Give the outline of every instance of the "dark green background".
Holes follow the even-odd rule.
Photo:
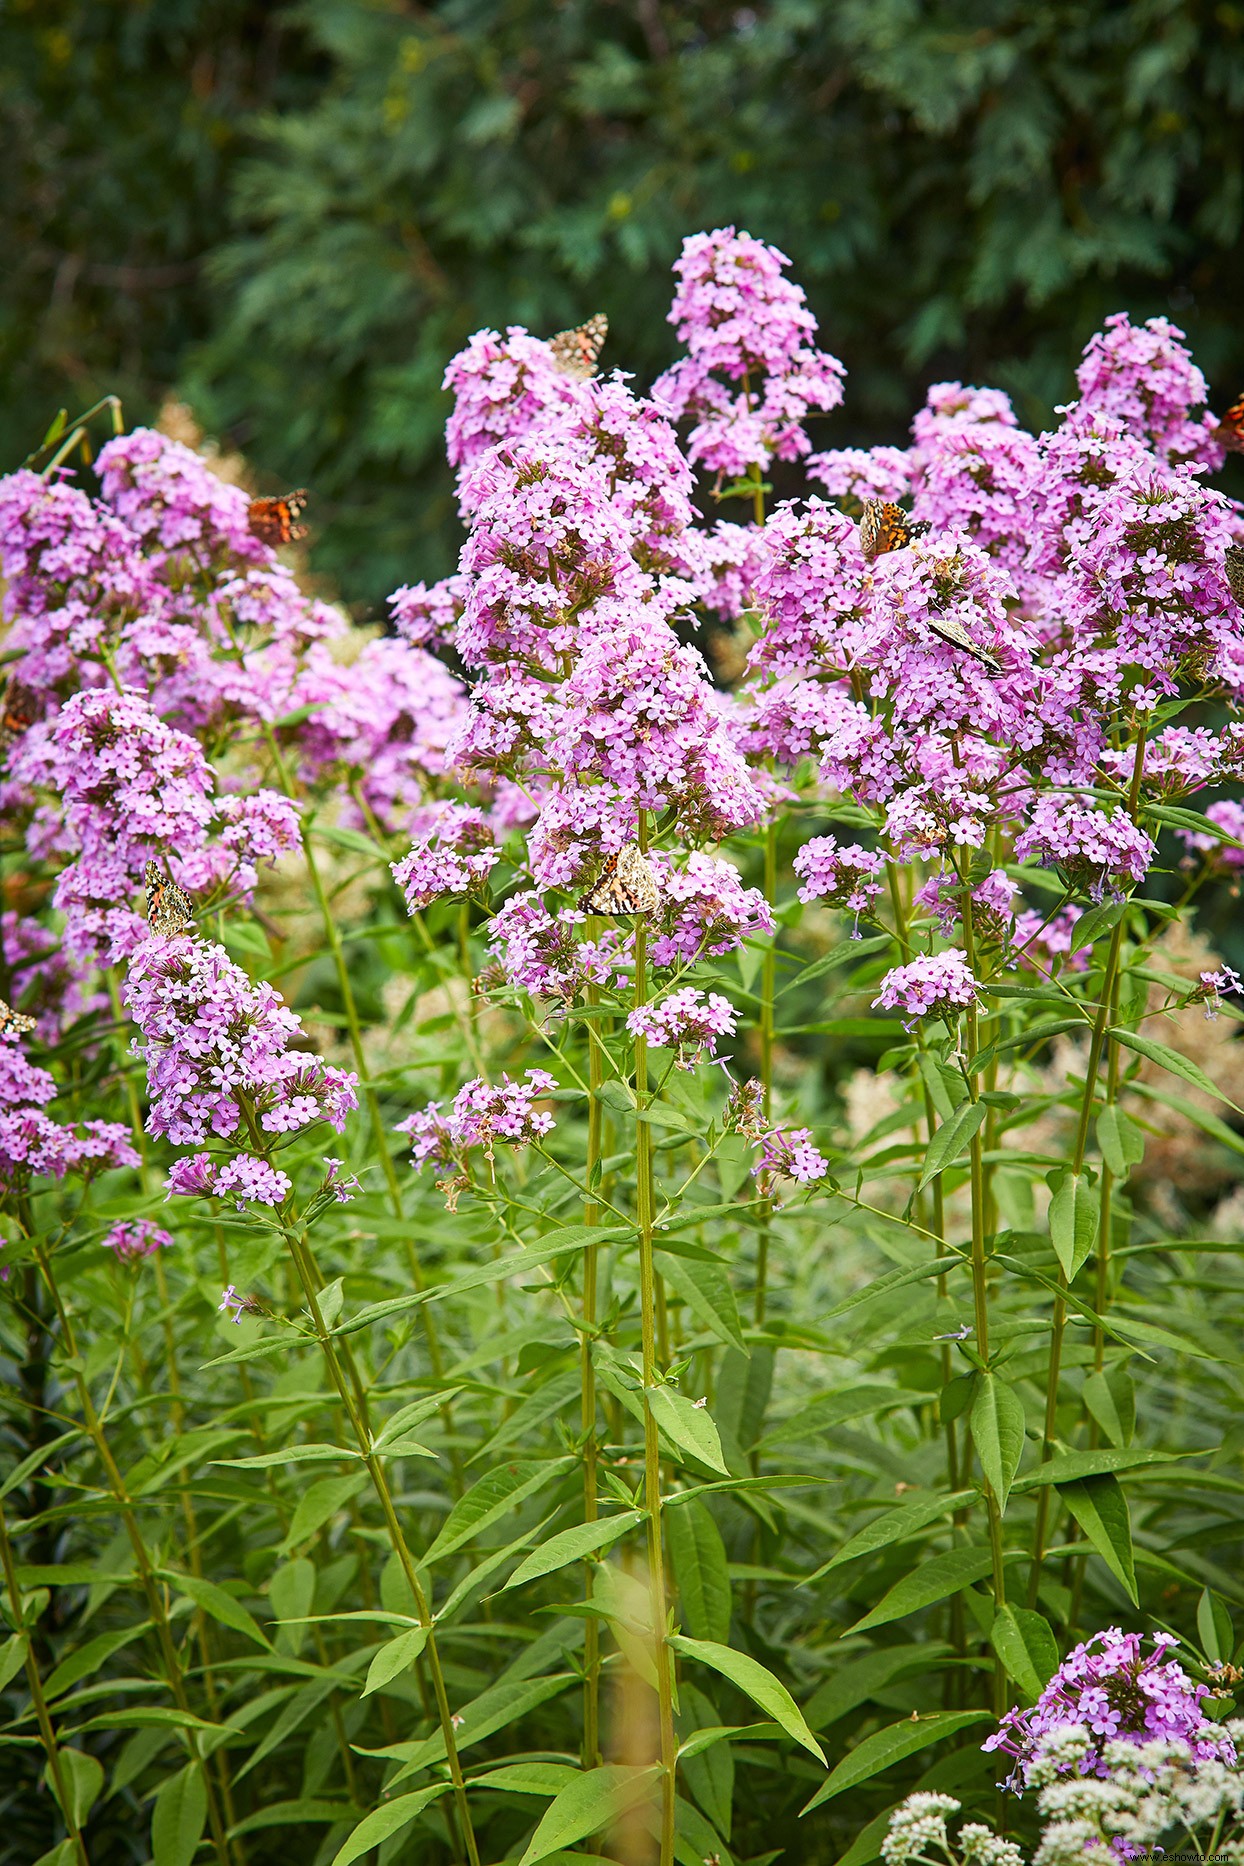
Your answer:
[[[398,582],[450,568],[459,539],[441,447],[443,364],[476,326],[517,321],[545,333],[603,307],[613,326],[606,357],[647,381],[672,355],[669,266],[685,233],[731,221],[786,249],[849,379],[846,408],[816,424],[817,445],[900,438],[928,380],[949,376],[1006,387],[1030,423],[1071,395],[1079,346],[1110,309],[1169,314],[1186,327],[1220,406],[1244,383],[1242,212],[1244,5],[1155,0],[1060,4],[1047,0],[851,0],[734,6],[651,0],[463,0],[426,8],[393,0],[311,0],[288,8],[203,0],[11,0],[0,29],[0,137],[8,153],[0,214],[0,465],[20,461],[56,411],[118,389],[130,421],[149,417],[168,388],[187,396],[210,431],[244,448],[265,486],[312,488],[316,565],[364,612]]]

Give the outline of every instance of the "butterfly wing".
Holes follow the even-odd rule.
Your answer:
[[[878,556],[907,547],[916,537],[928,532],[928,523],[913,521],[896,502],[876,499],[865,502],[859,525],[861,551],[868,562],[874,562]]]
[[[299,489],[275,498],[263,498],[250,501],[248,508],[248,524],[253,535],[274,549],[306,537],[308,528],[298,522],[306,507],[308,494],[305,489]]]
[[[1212,431],[1213,436],[1228,452],[1244,452],[1244,394],[1231,405],[1224,415],[1221,421]]]
[[[35,1029],[37,1020],[29,1016],[15,1011],[4,1000],[0,998],[0,1037],[11,1031],[16,1034],[25,1034]]]
[[[581,897],[580,906],[584,911],[613,916],[644,915],[653,913],[659,904],[659,891],[651,865],[636,844],[630,843],[608,858],[596,883]]]
[[[162,872],[154,860],[146,863],[146,920],[151,931],[158,937],[174,937],[182,933],[193,921],[193,907],[186,894]]]
[[[582,325],[556,334],[548,340],[554,364],[561,372],[578,380],[590,380],[595,374],[598,361],[608,330],[607,314],[597,312]]]

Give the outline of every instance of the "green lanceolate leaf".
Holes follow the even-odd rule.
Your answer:
[[[916,1535],[953,1511],[972,1501],[978,1494],[970,1489],[904,1505],[886,1511],[852,1535],[834,1555],[808,1578],[809,1585],[840,1565]]]
[[[951,1649],[937,1640],[917,1644],[889,1647],[867,1652],[846,1662],[818,1687],[804,1708],[807,1721],[814,1730],[823,1731],[902,1677],[941,1665]]]
[[[153,1866],[190,1866],[206,1827],[208,1806],[202,1767],[195,1762],[161,1784],[153,1805],[151,1828]]]
[[[654,1767],[635,1767],[613,1764],[578,1774],[556,1796],[542,1818],[520,1859],[519,1866],[532,1866],[568,1848],[595,1831],[609,1829],[619,1814],[649,1794],[656,1785],[660,1772]]]
[[[1060,1484],[1059,1491],[1068,1508],[1092,1545],[1127,1591],[1134,1605],[1138,1604],[1130,1521],[1125,1496],[1117,1478],[1111,1474],[1102,1474]]]
[[[405,1631],[382,1646],[372,1659],[361,1695],[365,1698],[409,1670],[426,1645],[430,1627],[421,1626]]]
[[[988,1112],[987,1104],[981,1101],[969,1101],[962,1102],[949,1119],[942,1124],[933,1135],[926,1149],[917,1189],[922,1190],[957,1158],[982,1125]]]
[[[1100,1194],[1087,1173],[1075,1174],[1068,1168],[1059,1168],[1048,1176],[1052,1191],[1049,1213],[1051,1241],[1061,1269],[1069,1283],[1094,1249],[1100,1217]]]
[[[825,1761],[821,1749],[802,1714],[787,1690],[773,1674],[756,1660],[720,1643],[676,1635],[668,1641],[674,1650],[715,1670],[735,1685],[819,1761]]]
[[[1014,1390],[995,1373],[986,1372],[979,1374],[970,1419],[971,1433],[983,1471],[994,1492],[1000,1511],[1004,1511],[1012,1483],[1019,1466],[1025,1440],[1025,1418],[1022,1404]]]
[[[694,1637],[726,1644],[729,1637],[731,1614],[731,1592],[726,1551],[719,1529],[706,1504],[696,1499],[665,1516],[666,1533],[685,1624]]]
[[[1086,1407],[1113,1447],[1125,1447],[1130,1443],[1135,1427],[1136,1406],[1134,1382],[1125,1368],[1116,1367],[1109,1370],[1095,1371],[1086,1377],[1082,1391]]]
[[[1096,1131],[1103,1158],[1116,1179],[1125,1180],[1132,1167],[1143,1161],[1145,1150],[1145,1135],[1139,1125],[1115,1103],[1108,1103],[1099,1111],[1096,1122]]]
[[[649,1397],[652,1413],[661,1431],[674,1447],[725,1476],[731,1475],[723,1457],[718,1430],[706,1408],[663,1385],[650,1390]]]
[[[981,1580],[991,1572],[992,1558],[989,1550],[981,1547],[957,1547],[931,1557],[891,1587],[878,1604],[847,1630],[857,1632],[899,1619],[957,1593]]]
[[[728,1346],[747,1352],[736,1300],[724,1265],[713,1262],[696,1261],[661,1251],[656,1256],[657,1266],[668,1285],[679,1295],[700,1321]]]
[[[1208,1588],[1204,1588],[1200,1597],[1197,1609],[1197,1628],[1203,1652],[1212,1665],[1219,1665],[1231,1660],[1235,1649],[1235,1638],[1231,1615],[1224,1602]]]
[[[647,1512],[633,1510],[561,1531],[535,1550],[521,1562],[500,1591],[504,1592],[601,1552],[645,1521]]]
[[[828,1779],[801,1811],[804,1815],[848,1789],[852,1789],[922,1749],[978,1722],[991,1719],[991,1713],[983,1710],[958,1712],[926,1712],[872,1733],[847,1754],[835,1768]]]
[[[1152,1038],[1118,1027],[1113,1027],[1106,1032],[1109,1038],[1204,1091],[1239,1112],[1244,1112],[1200,1066],[1178,1052]]]
[[[544,1461],[518,1460],[505,1463],[479,1480],[451,1510],[440,1532],[422,1558],[421,1566],[428,1567],[451,1554],[559,1478],[570,1468],[573,1461],[569,1457]]]
[[[450,1783],[444,1782],[420,1789],[383,1803],[362,1820],[334,1856],[331,1866],[349,1866],[382,1842],[401,1832],[411,1824],[425,1808],[450,1788]]]
[[[1031,1703],[1035,1701],[1059,1664],[1058,1646],[1053,1633],[1043,1616],[1034,1611],[1007,1603],[997,1610],[990,1628],[990,1640],[1010,1675]]]

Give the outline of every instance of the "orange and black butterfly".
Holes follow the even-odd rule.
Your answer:
[[[174,937],[183,933],[193,920],[192,904],[186,894],[161,870],[156,862],[148,860],[145,871],[146,889],[145,916],[151,931],[159,937]]]
[[[605,313],[596,313],[581,326],[560,332],[549,339],[548,344],[555,365],[563,373],[583,382],[595,376],[598,361],[608,330],[608,319]]]
[[[1232,596],[1239,608],[1244,609],[1244,545],[1233,543],[1226,547],[1224,554],[1224,566],[1226,578]]]
[[[865,502],[859,526],[861,550],[867,561],[872,562],[881,555],[904,548],[929,529],[927,523],[913,521],[907,513],[895,502],[876,499]]]
[[[32,697],[14,682],[8,681],[0,692],[0,750],[4,749],[32,725],[36,715],[35,703]]]
[[[36,1029],[36,1019],[13,1010],[6,1001],[0,998],[0,1037],[7,1035],[10,1031],[16,1034],[24,1034]]]
[[[298,522],[306,507],[308,494],[304,489],[298,489],[275,498],[261,498],[250,501],[248,508],[248,523],[252,534],[269,546],[277,548],[307,537],[307,528]]]
[[[652,914],[659,905],[660,895],[654,871],[636,843],[628,843],[607,858],[598,881],[580,898],[579,907],[589,913],[618,916]]]
[[[1244,395],[1242,395],[1228,409],[1217,426],[1212,431],[1212,438],[1216,439],[1228,452],[1244,452]]]

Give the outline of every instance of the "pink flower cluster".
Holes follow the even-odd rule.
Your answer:
[[[404,895],[409,913],[419,912],[439,898],[484,891],[490,871],[500,859],[500,851],[494,846],[493,832],[478,809],[458,804],[441,804],[423,813],[425,826],[408,855],[391,866],[394,878]]]
[[[30,1063],[10,1032],[0,1039],[0,1190],[24,1187],[33,1175],[61,1179],[70,1171],[87,1179],[112,1168],[139,1166],[139,1156],[129,1141],[128,1130],[120,1124],[93,1120],[74,1126],[60,1123],[43,1111],[58,1095],[54,1080],[47,1071]]]
[[[811,1132],[808,1128],[791,1129],[776,1127],[761,1137],[759,1154],[752,1168],[753,1175],[761,1182],[762,1190],[772,1177],[788,1177],[801,1184],[808,1184],[824,1177],[828,1170],[828,1162],[814,1145]]]
[[[885,861],[883,857],[856,844],[840,845],[833,835],[810,839],[795,855],[792,867],[803,883],[799,891],[800,900],[822,899],[831,905],[843,907],[858,917],[870,913],[874,901],[884,888]]]
[[[656,1003],[634,1007],[627,1015],[627,1027],[633,1036],[642,1036],[656,1046],[678,1050],[677,1067],[689,1071],[703,1058],[716,1058],[718,1040],[733,1035],[737,1026],[737,1015],[730,1003],[718,993],[705,993],[693,987],[683,987]]]
[[[875,1008],[902,1011],[910,1021],[908,1027],[924,1017],[940,1016],[950,1019],[975,1002],[979,985],[963,954],[956,950],[947,950],[931,955],[923,955],[888,971],[881,980],[878,995],[872,1002]]]
[[[522,1081],[515,1081],[503,1072],[500,1084],[491,1084],[479,1078],[468,1082],[459,1090],[447,1114],[436,1101],[397,1124],[397,1131],[411,1136],[413,1161],[418,1170],[429,1164],[441,1169],[459,1166],[472,1148],[480,1147],[491,1161],[496,1140],[516,1147],[541,1138],[554,1128],[553,1114],[535,1104],[556,1089],[556,1081],[546,1070],[528,1069]]]
[[[981,1747],[987,1752],[1002,1751],[1014,1760],[1006,1786],[1019,1794],[1028,1783],[1034,1758],[1043,1740],[1056,1730],[1074,1725],[1092,1734],[1092,1744],[1081,1766],[1083,1773],[1105,1779],[1109,1771],[1101,1753],[1107,1744],[1121,1741],[1138,1745],[1156,1738],[1186,1742],[1195,1761],[1236,1761],[1234,1746],[1227,1732],[1205,1720],[1200,1707],[1210,1688],[1192,1680],[1177,1661],[1166,1656],[1179,1643],[1164,1632],[1152,1636],[1152,1651],[1143,1651],[1141,1635],[1111,1627],[1076,1646],[1059,1667],[1030,1711],[1011,1710]]]
[[[141,1034],[132,1048],[146,1062],[150,1103],[147,1130],[178,1145],[199,1145],[211,1134],[226,1140],[238,1132],[290,1133],[324,1119],[340,1133],[348,1113],[357,1106],[357,1077],[289,1047],[302,1025],[269,983],[253,984],[219,945],[182,938],[140,945],[131,961],[124,996]]]
[[[244,1210],[247,1202],[272,1207],[282,1204],[294,1189],[290,1177],[265,1159],[239,1151],[222,1163],[205,1153],[184,1156],[173,1163],[166,1180],[166,1195],[212,1196],[231,1200],[239,1210]]]
[[[737,476],[765,466],[772,457],[791,461],[809,453],[810,443],[804,424],[809,412],[833,410],[842,401],[843,366],[812,343],[818,326],[799,287],[783,275],[791,262],[779,250],[731,227],[688,237],[674,268],[678,283],[670,318],[687,352],[654,386],[654,396],[674,414],[694,422],[687,448],[690,459],[716,473]]]
[[[117,1262],[127,1265],[141,1261],[163,1247],[171,1247],[174,1241],[169,1233],[149,1220],[140,1219],[130,1222],[121,1222],[111,1227],[102,1240],[103,1246],[113,1251]]]

